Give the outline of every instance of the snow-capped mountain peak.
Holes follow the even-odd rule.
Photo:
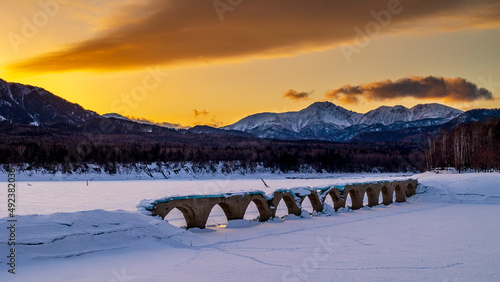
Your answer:
[[[368,112],[359,120],[358,124],[366,124],[370,125],[379,123],[385,125],[389,125],[395,122],[411,122],[426,119],[441,119],[445,122],[463,113],[462,111],[443,105],[434,103],[432,104],[419,104],[411,108],[407,108],[403,106],[399,105],[392,107],[386,106],[382,106],[374,110]]]
[[[339,141],[350,136],[349,131],[357,132],[377,125],[387,126],[400,123],[411,123],[419,121],[423,124],[433,125],[445,123],[464,112],[447,106],[436,104],[420,104],[410,108],[399,105],[391,107],[383,106],[363,114],[348,110],[330,102],[315,102],[306,108],[299,111],[280,113],[259,113],[244,118],[236,123],[222,128],[222,129],[243,131],[264,138],[293,139],[322,139]],[[407,125],[401,125],[403,129]],[[341,134],[347,136],[341,138]]]
[[[246,117],[234,124],[224,127],[223,129],[233,130],[248,131],[265,126],[278,126],[290,131],[297,133],[306,127],[318,123],[330,125],[334,125],[338,127],[345,127],[354,124],[361,114],[347,110],[330,102],[317,102],[302,110],[282,113],[262,113],[256,114]]]
[[[463,113],[463,111],[443,105],[435,103],[429,104],[419,104],[415,106],[410,109],[412,113],[412,120],[418,120],[430,118],[443,118],[449,120]]]

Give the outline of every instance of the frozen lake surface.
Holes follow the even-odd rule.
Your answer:
[[[80,176],[81,180],[65,181],[53,181],[47,180],[47,175],[30,177],[21,175],[16,183],[18,194],[18,205],[17,214],[21,215],[36,214],[48,214],[58,212],[72,212],[96,209],[136,211],[136,207],[142,199],[154,199],[177,195],[189,195],[198,194],[202,195],[255,190],[260,190],[269,193],[281,188],[289,188],[306,186],[315,187],[324,185],[396,179],[407,179],[409,175],[399,174],[342,174],[324,175],[320,174],[302,175],[285,174],[281,175],[265,174],[266,175],[228,176],[222,176],[218,179],[205,179],[201,180],[189,178],[178,180],[119,180],[120,176],[117,176],[118,180],[94,181],[86,181],[90,176]],[[7,210],[3,209],[0,212],[0,217],[7,217]],[[6,197],[7,189],[1,189],[2,196]],[[269,187],[267,189],[260,178],[264,180]],[[289,179],[292,177],[302,177],[302,179]]]

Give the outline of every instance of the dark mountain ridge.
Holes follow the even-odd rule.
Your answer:
[[[79,125],[94,118],[100,117],[97,113],[85,109],[77,104],[69,102],[41,88],[17,83],[8,83],[0,78],[0,120],[21,124],[33,124],[37,125],[50,124],[62,122],[72,125]]]
[[[398,106],[391,107],[383,106],[363,114],[351,111],[329,102],[316,102],[301,111],[280,113],[261,113],[246,117],[234,124],[221,128],[205,126],[196,126],[187,130],[169,128],[162,126],[135,121],[116,114],[108,114],[101,116],[74,103],[69,102],[41,88],[17,83],[9,83],[0,79],[0,121],[15,124],[29,124],[74,132],[125,135],[134,134],[148,136],[156,140],[181,140],[182,143],[201,138],[206,135],[213,136],[212,142],[223,139],[240,140],[246,142],[260,138],[290,141],[307,140],[317,140],[341,142],[410,142],[421,143],[426,141],[428,135],[435,135],[443,128],[448,129],[459,124],[482,120],[491,117],[500,117],[500,109],[478,109],[465,112],[439,104],[422,104],[409,108]]]

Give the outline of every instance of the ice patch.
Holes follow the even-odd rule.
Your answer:
[[[237,220],[232,220],[228,221],[226,228],[242,228],[254,226],[259,224],[259,222],[257,221],[241,219]]]
[[[306,210],[302,210],[300,216],[300,218],[311,218],[311,216],[310,212]]]
[[[331,206],[327,204],[323,204],[323,207],[322,214],[330,215],[335,214],[335,209]]]

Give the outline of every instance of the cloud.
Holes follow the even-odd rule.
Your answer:
[[[429,0],[409,1],[387,0],[318,0],[314,1],[294,0],[258,0],[246,1],[224,12],[222,22],[211,0],[175,0],[155,1],[151,0],[136,4],[126,4],[113,15],[102,21],[107,25],[99,28],[100,33],[94,37],[57,50],[10,65],[11,70],[30,72],[56,72],[72,70],[95,70],[100,71],[130,69],[159,64],[167,65],[204,64],[208,62],[235,61],[256,58],[285,56],[337,47],[341,44],[355,42],[356,27],[364,30],[368,23],[376,23],[377,19],[385,19],[378,12],[387,10],[389,4],[399,3],[400,13],[389,15],[390,19],[382,25],[382,34],[396,32],[400,33],[411,32],[421,26],[443,32],[443,23],[448,23],[444,29],[450,30],[476,28],[492,28],[500,26],[500,2],[489,0]]]
[[[191,125],[195,126],[200,125],[204,125],[216,128],[218,128],[224,125],[222,122],[218,121],[217,120],[215,114],[210,120],[209,122],[203,122],[201,121],[195,122]]]
[[[327,98],[339,101],[344,103],[357,104],[362,98],[368,101],[377,100],[386,100],[410,97],[417,99],[444,99],[450,101],[457,101],[468,102],[478,100],[493,100],[493,96],[491,92],[484,88],[479,88],[477,85],[462,78],[449,78],[429,76],[425,77],[413,77],[405,78],[395,81],[388,80],[353,86],[351,85],[345,85],[337,89],[327,91],[325,95]]]
[[[283,95],[284,98],[288,98],[292,100],[298,101],[299,100],[307,100],[309,97],[314,91],[306,92],[298,92],[292,89],[288,89]]]
[[[180,123],[159,122],[156,122],[146,118],[139,117],[127,116],[127,118],[136,122],[144,124],[147,124],[160,126],[170,128],[182,129],[189,128],[189,127],[181,125]]]
[[[195,117],[199,117],[201,115],[207,115],[210,113],[205,110],[199,111],[197,109],[193,109],[193,110]]]
[[[223,123],[216,120],[216,116],[214,115],[210,121],[210,123],[206,124],[212,127],[216,127],[217,128],[222,126],[223,124]]]

